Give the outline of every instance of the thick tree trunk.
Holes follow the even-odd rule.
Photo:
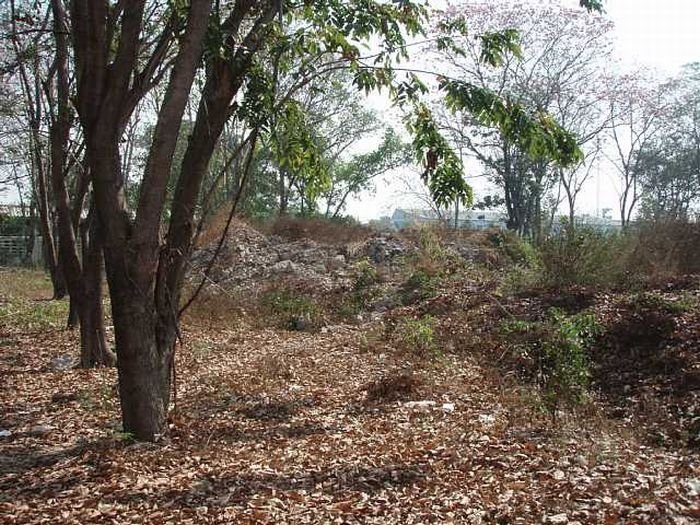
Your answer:
[[[172,376],[176,330],[173,324],[159,322],[154,305],[135,290],[129,290],[129,283],[122,283],[127,293],[112,294],[116,341],[119,352],[117,363],[120,398],[124,431],[134,435],[138,440],[155,441],[167,431],[167,417]]]

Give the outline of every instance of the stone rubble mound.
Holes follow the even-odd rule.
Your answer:
[[[212,267],[209,277],[211,281],[228,290],[241,290],[250,289],[282,279],[290,279],[311,284],[318,290],[324,291],[348,285],[351,281],[353,266],[357,261],[366,258],[375,265],[397,264],[401,258],[414,252],[416,248],[408,242],[392,234],[378,233],[364,241],[342,245],[322,244],[310,239],[289,240],[278,236],[267,236],[244,222],[236,221],[232,225],[217,260]],[[190,278],[195,281],[201,278],[215,252],[218,241],[200,248],[192,255]]]

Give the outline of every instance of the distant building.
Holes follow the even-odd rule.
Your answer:
[[[390,219],[391,226],[397,230],[413,226],[430,225],[443,225],[453,228],[455,223],[453,210],[440,215],[433,210],[427,209],[407,209],[397,208]],[[466,210],[459,213],[458,228],[467,230],[506,229],[507,219],[504,213],[493,211]],[[620,220],[613,219],[608,216],[600,217],[584,214],[575,218],[576,225],[604,232],[618,231],[623,228]],[[566,221],[562,217],[562,221],[555,221],[551,228],[556,232],[561,230]],[[387,218],[383,218],[383,225],[386,225]]]
[[[455,223],[454,212],[447,212],[440,215],[433,210],[419,209],[404,209],[398,208],[394,212],[391,218],[391,223],[395,229],[401,229],[413,226],[430,225],[443,225],[454,227]],[[457,227],[461,229],[477,230],[494,229],[506,229],[506,220],[504,215],[500,212],[488,211],[465,210],[460,212],[457,223]]]
[[[613,219],[606,215],[602,217],[598,217],[586,214],[575,217],[575,224],[578,226],[582,226],[603,232],[622,231],[622,221],[618,219]]]

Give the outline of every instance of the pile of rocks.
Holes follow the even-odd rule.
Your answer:
[[[314,286],[329,290],[348,278],[351,264],[346,255],[344,247],[324,245],[308,239],[289,241],[279,237],[265,235],[244,223],[238,222],[232,225],[230,232],[209,275],[210,280],[228,289],[247,289],[279,279],[292,277],[300,281],[312,281]],[[189,276],[195,280],[199,279],[217,250],[215,244],[198,249],[194,254],[191,261],[192,269]]]
[[[210,280],[229,290],[240,290],[253,289],[264,283],[269,284],[282,279],[290,279],[311,285],[315,290],[322,292],[348,286],[352,280],[354,263],[365,258],[377,266],[399,264],[404,257],[415,253],[415,245],[392,233],[379,233],[363,241],[350,244],[323,244],[310,239],[289,240],[278,236],[267,236],[244,222],[237,221],[232,224],[229,233],[209,274]],[[216,250],[217,242],[196,250],[191,259],[190,277],[194,282],[201,278]]]

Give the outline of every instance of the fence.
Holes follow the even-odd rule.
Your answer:
[[[41,236],[35,236],[31,244],[31,239],[26,236],[16,235],[5,235],[0,237],[0,266],[24,266],[28,265],[35,266],[39,266],[43,264],[43,245]]]

